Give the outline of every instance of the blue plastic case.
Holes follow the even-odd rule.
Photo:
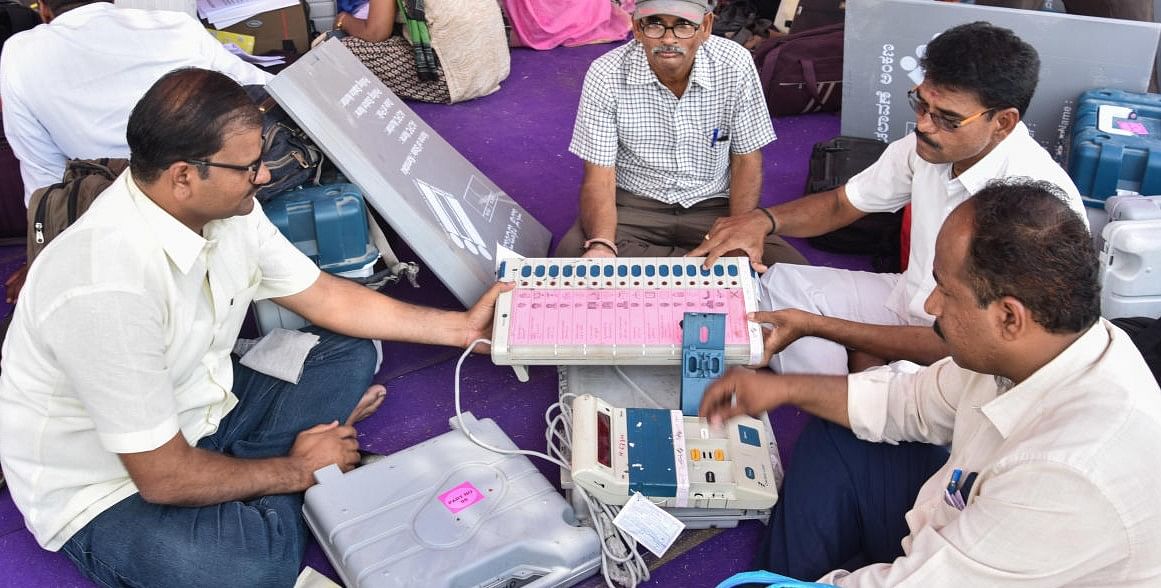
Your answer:
[[[303,188],[282,193],[264,204],[263,208],[271,222],[300,250],[314,261],[325,271],[336,274],[362,269],[372,264],[378,256],[378,250],[370,243],[365,205],[362,192],[353,183],[336,184]]]
[[[1110,89],[1098,89],[1083,93],[1078,100],[1073,129],[1068,171],[1089,206],[1103,207],[1104,201],[1119,189],[1145,194],[1161,194],[1161,95],[1133,93]]]

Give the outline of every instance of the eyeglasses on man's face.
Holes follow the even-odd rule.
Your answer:
[[[912,88],[907,94],[908,103],[918,117],[929,115],[934,125],[941,130],[951,132],[980,118],[985,115],[995,111],[995,108],[990,108],[966,117],[956,117],[934,112],[924,100],[918,95],[918,88]]]
[[[256,184],[257,175],[263,164],[261,156],[257,160],[247,165],[231,164],[199,159],[189,159],[185,160],[186,163],[204,168],[207,167],[214,167],[246,172],[248,180],[251,184]]]
[[[668,26],[657,20],[644,21],[639,24],[639,28],[644,36],[651,39],[660,39],[664,37],[667,31],[672,31],[674,36],[678,39],[690,39],[696,34],[701,25],[692,23],[685,20],[681,20],[672,26]]]

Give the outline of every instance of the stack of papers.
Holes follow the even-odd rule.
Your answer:
[[[282,64],[286,62],[285,58],[281,56],[258,56],[252,55],[241,48],[237,45],[232,43],[227,43],[223,46],[229,51],[238,56],[244,61],[263,67],[268,67]]]
[[[299,0],[197,0],[197,10],[201,17],[210,22],[213,27],[219,29],[228,27],[260,13],[298,5]]]

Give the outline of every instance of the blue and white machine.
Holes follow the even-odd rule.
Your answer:
[[[686,417],[678,410],[631,408],[616,408],[591,395],[583,395],[573,400],[572,480],[598,499],[611,505],[624,505],[636,491],[664,507],[697,508],[770,509],[777,500],[778,493],[766,428],[760,420],[741,415],[727,422],[722,431],[714,431],[696,417]]]

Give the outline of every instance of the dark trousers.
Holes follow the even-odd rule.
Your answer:
[[[682,256],[701,244],[706,234],[718,218],[729,215],[729,202],[727,198],[712,198],[698,203],[688,208],[638,196],[618,188],[616,194],[617,222],[615,241],[621,257],[673,257]],[[805,264],[809,263],[795,248],[779,237],[771,235],[766,237],[762,263],[769,266],[778,263]],[[586,238],[579,219],[561,239],[554,252],[555,257],[578,257],[584,254],[583,244]]]
[[[912,507],[920,488],[947,460],[949,453],[944,447],[920,443],[885,444],[860,441],[849,429],[815,418],[804,430],[795,447],[793,460],[787,472],[779,501],[772,512],[767,539],[758,554],[755,567],[806,580],[814,580],[837,568],[852,570],[874,563],[889,562],[902,555],[901,541],[909,532],[904,516]]]
[[[302,493],[258,497],[201,507],[170,506],[148,503],[135,493],[97,516],[64,544],[62,551],[92,580],[101,586],[231,586],[262,587],[292,586],[299,571],[308,531],[301,516]],[[233,391],[240,402],[224,417],[215,433],[200,440],[197,447],[249,460],[287,455],[299,432],[319,424],[346,420],[371,382],[377,355],[371,341],[346,337],[311,326],[320,339],[307,358],[299,384],[291,384],[250,370],[235,361]]]

